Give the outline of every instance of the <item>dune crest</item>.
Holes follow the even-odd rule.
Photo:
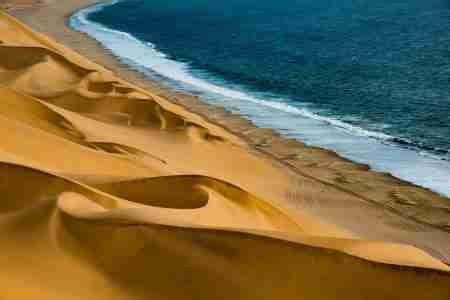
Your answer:
[[[118,78],[113,73],[29,28],[2,12],[0,18],[0,133],[3,137],[0,143],[0,239],[2,246],[0,284],[0,298],[85,299],[344,299],[450,299],[450,267],[430,253],[412,245],[385,240],[366,240],[324,221],[311,212],[291,209],[330,188],[306,178],[296,184],[296,193],[292,192],[292,181],[273,164],[251,152],[240,138],[175,104]]]

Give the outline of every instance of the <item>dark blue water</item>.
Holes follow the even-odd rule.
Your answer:
[[[224,106],[233,107],[252,118],[259,125],[272,127],[311,143],[333,149],[355,160],[366,162],[383,171],[399,170],[396,175],[450,195],[450,49],[450,0],[342,0],[338,1],[324,0],[170,0],[128,0],[83,11],[72,18],[72,25],[96,38],[125,61],[159,73],[164,77],[192,85],[220,96],[231,96],[225,100],[216,100]],[[356,137],[335,133],[306,121],[310,118],[345,130]],[[379,139],[383,145],[376,144],[369,139]],[[406,149],[420,154],[412,154],[399,149]]]
[[[90,15],[90,19],[112,28],[131,33],[138,38],[152,43],[161,51],[176,60],[190,63],[193,68],[205,70],[230,82],[242,84],[251,89],[268,91],[288,98],[311,103],[326,115],[339,116],[364,128],[378,130],[399,138],[404,138],[428,149],[439,149],[443,152],[450,149],[450,0],[358,0],[298,0],[215,0],[165,0],[137,1],[133,0],[118,3]]]

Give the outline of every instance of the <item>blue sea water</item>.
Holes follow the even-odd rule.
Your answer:
[[[94,37],[125,62],[154,78],[163,80],[178,88],[203,96],[207,101],[222,105],[247,117],[260,126],[271,127],[286,135],[300,139],[307,143],[331,149],[350,159],[371,165],[374,169],[386,172],[450,196],[450,1],[438,0],[339,0],[258,0],[171,0],[126,0],[86,8],[74,14],[69,22],[73,27]]]

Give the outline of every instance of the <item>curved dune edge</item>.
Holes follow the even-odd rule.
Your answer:
[[[229,141],[243,146],[244,144],[239,138],[232,134],[226,132],[221,128],[204,120],[198,115],[187,111],[181,106],[165,101],[157,95],[152,94],[141,88],[119,78],[110,71],[88,60],[62,45],[54,42],[44,35],[34,31],[7,14],[0,11],[0,19],[8,25],[0,28],[1,39],[0,50],[4,54],[25,50],[27,59],[23,59],[24,55],[11,55],[11,57],[18,58],[18,61],[1,61],[0,68],[6,69],[13,75],[0,76],[7,78],[8,85],[26,94],[51,102],[57,101],[62,102],[61,106],[65,108],[65,99],[75,95],[75,101],[82,101],[86,99],[113,98],[124,98],[126,103],[143,102],[154,109],[152,119],[158,119],[160,128],[171,128],[182,125],[186,122],[192,123],[206,130],[205,134],[209,137],[215,137],[216,130]],[[15,74],[17,69],[25,68],[25,74]],[[29,84],[33,78],[44,86]],[[63,96],[62,100],[57,100],[59,96]],[[3,64],[7,63],[7,68]]]
[[[449,267],[421,250],[408,245],[390,243],[379,241],[369,241],[310,236],[303,234],[301,228],[287,216],[267,203],[226,182],[202,176],[166,176],[105,184],[101,184],[96,188],[62,177],[19,165],[0,163],[0,172],[8,174],[7,180],[10,186],[3,186],[9,199],[17,199],[27,201],[34,201],[28,198],[22,199],[24,193],[39,198],[53,198],[57,203],[56,208],[74,218],[111,223],[141,225],[148,224],[178,227],[238,232],[264,236],[306,245],[337,250],[375,262],[398,265],[428,268],[445,271],[450,271]],[[43,189],[36,194],[32,191],[16,191],[14,182],[22,178],[33,181],[33,186],[50,186],[50,189]],[[190,188],[205,192],[205,195],[195,195],[189,194],[166,190],[168,181],[171,186],[184,185],[183,192]],[[0,210],[4,213],[10,213],[26,209],[30,203],[22,203],[22,207],[18,207],[13,203],[3,203]],[[199,205],[183,207],[170,201],[175,201],[182,203],[199,201]],[[167,200],[162,208],[154,199],[159,194]],[[131,198],[120,198],[119,195],[129,195]],[[204,199],[188,199],[197,196]],[[185,202],[180,202],[181,197],[186,198]],[[234,223],[230,227],[231,219]],[[14,197],[17,192],[18,198]]]
[[[236,297],[240,299],[257,298],[269,299],[281,295],[292,299],[304,294],[312,299],[340,299],[344,296],[351,299],[395,299],[404,295],[416,299],[448,299],[450,292],[448,288],[448,267],[420,250],[406,245],[310,236],[305,235],[282,213],[239,189],[226,183],[199,176],[173,176],[113,184],[116,194],[135,193],[128,188],[130,184],[153,185],[147,191],[150,202],[152,194],[166,180],[184,181],[186,185],[204,184],[210,189],[208,203],[197,209],[181,208],[162,208],[134,202],[140,195],[123,199],[75,181],[23,166],[0,163],[1,179],[0,192],[5,196],[0,206],[0,238],[3,254],[0,258],[3,267],[8,270],[8,278],[1,274],[0,287],[9,291],[18,285],[15,279],[23,280],[40,272],[50,264],[57,267],[53,272],[45,272],[38,283],[30,283],[18,295],[39,295],[48,299],[58,298],[73,299],[81,295],[95,299],[149,299],[166,299],[170,296],[186,299]],[[214,218],[215,201],[237,202],[238,206],[216,212],[223,216],[229,213],[235,221],[232,227]],[[249,210],[254,228],[245,228]],[[26,190],[17,188],[24,181],[31,183]],[[216,193],[237,196],[233,200],[220,197]],[[84,289],[74,297],[73,290],[81,285]],[[51,282],[59,283],[44,289],[41,282],[45,285]],[[57,279],[58,275],[71,280]]]
[[[288,179],[269,164],[251,156],[240,147],[245,145],[239,138],[176,105],[120,79],[110,72],[32,30],[4,13],[0,13],[0,136],[0,172],[0,242],[2,249],[0,264],[6,272],[0,272],[0,295],[8,298],[79,299],[223,299],[273,299],[278,297],[316,299],[450,299],[450,267],[435,257],[412,245],[359,239],[321,221],[314,216],[295,214],[275,199],[281,197],[305,200],[285,187]],[[324,186],[311,193],[318,198]],[[305,179],[300,184],[318,185]]]

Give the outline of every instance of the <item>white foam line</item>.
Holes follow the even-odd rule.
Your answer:
[[[385,141],[390,141],[393,137],[383,133],[371,131],[346,123],[337,119],[318,115],[306,109],[293,106],[280,99],[264,100],[239,90],[235,90],[224,87],[192,75],[188,64],[172,60],[165,54],[157,50],[153,44],[141,41],[128,33],[108,28],[102,25],[87,19],[88,15],[102,9],[107,6],[116,4],[120,0],[116,0],[108,4],[103,3],[79,10],[70,19],[70,24],[73,28],[86,33],[100,42],[107,48],[111,50],[113,54],[129,63],[141,68],[149,69],[165,77],[192,87],[197,90],[219,95],[226,99],[251,102],[260,106],[266,107],[295,116],[300,116],[317,121],[323,124],[327,124],[353,136],[364,137]],[[415,167],[407,168],[408,161],[416,164],[421,153],[393,146],[386,146],[382,149],[372,143],[367,142],[364,151],[369,152],[374,147],[383,152],[388,151],[400,159],[406,157],[402,163],[396,163],[392,158],[388,164],[382,157],[380,161],[375,161],[371,155],[359,159],[360,162],[367,162],[375,166],[381,166],[381,170],[388,171],[399,177],[431,188],[437,191],[450,196],[450,185],[446,185],[446,175],[450,175],[450,166],[428,156],[423,163],[428,174],[428,178],[422,178],[419,173],[409,174]],[[360,137],[357,142],[356,148],[361,147]],[[348,155],[350,159],[358,159],[353,155]],[[347,151],[339,150],[345,155]]]
[[[139,40],[128,33],[104,27],[103,25],[87,20],[87,16],[91,13],[101,10],[103,7],[117,3],[119,1],[115,1],[110,4],[101,4],[83,9],[74,14],[70,21],[71,26],[94,37],[113,52],[117,56],[127,59],[137,65],[150,69],[163,76],[191,86],[201,90],[220,95],[228,98],[248,101],[282,111],[287,113],[299,115],[326,123],[340,128],[350,133],[362,136],[386,140],[393,137],[382,133],[367,130],[349,124],[333,118],[320,116],[304,108],[298,108],[281,101],[271,101],[259,99],[241,91],[231,89],[214,84],[200,78],[191,75],[189,65],[169,59],[165,54],[155,49],[153,44]]]

